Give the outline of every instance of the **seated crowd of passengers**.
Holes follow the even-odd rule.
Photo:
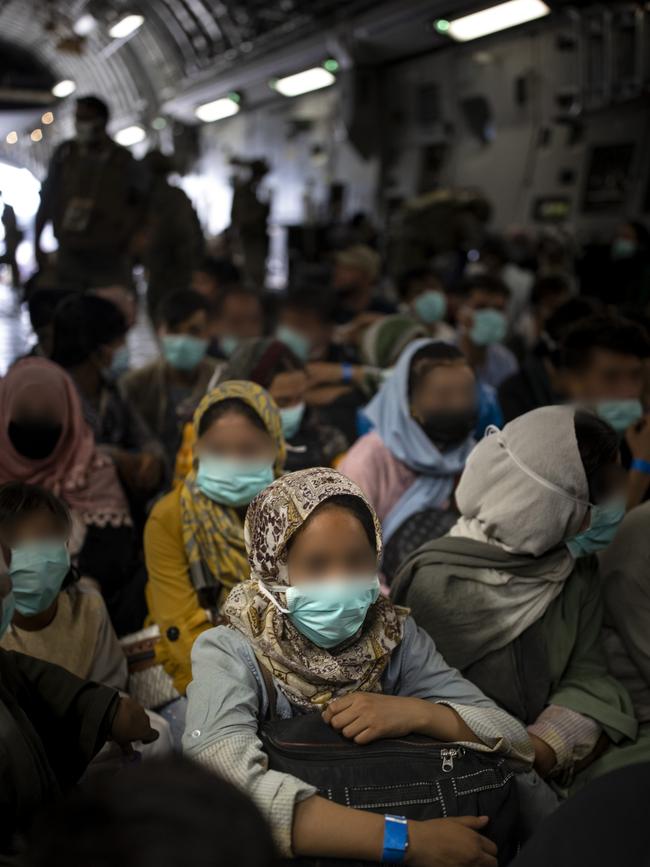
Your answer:
[[[266,866],[288,858],[413,864],[417,867],[532,866],[553,834],[579,839],[595,865],[608,849],[598,841],[600,804],[607,799],[620,825],[648,795],[650,748],[650,342],[643,309],[615,310],[576,285],[575,276],[531,265],[523,282],[484,251],[485,263],[451,282],[426,266],[387,280],[378,252],[358,243],[334,254],[330,292],[303,285],[275,297],[244,285],[234,264],[206,260],[192,283],[149,299],[157,355],[142,365],[132,363],[137,301],[130,288],[38,289],[28,299],[37,343],[0,378],[0,752],[0,856],[17,865],[226,865]],[[438,761],[424,780],[421,761]],[[633,834],[648,836],[641,817]]]

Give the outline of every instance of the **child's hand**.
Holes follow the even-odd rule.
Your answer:
[[[344,736],[360,744],[366,744],[382,738],[404,736],[418,731],[422,704],[421,700],[360,691],[332,701],[323,713],[323,720]]]

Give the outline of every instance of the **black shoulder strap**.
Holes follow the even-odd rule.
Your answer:
[[[269,670],[257,656],[258,665],[266,688],[268,703],[268,720],[273,721],[278,719],[277,706],[277,697],[275,685],[273,677]]]

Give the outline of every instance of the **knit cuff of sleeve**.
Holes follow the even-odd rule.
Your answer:
[[[600,726],[593,720],[567,708],[555,705],[549,705],[540,715],[533,725],[528,726],[528,733],[538,737],[552,748],[556,756],[556,764],[551,773],[558,772],[580,760],[592,751],[600,735]]]

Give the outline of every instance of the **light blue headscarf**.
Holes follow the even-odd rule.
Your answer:
[[[455,478],[462,472],[467,458],[475,443],[471,435],[459,446],[443,454],[433,444],[419,424],[412,418],[409,403],[408,387],[411,362],[415,353],[423,347],[440,341],[428,339],[419,339],[408,345],[402,353],[391,375],[383,384],[364,412],[385,445],[394,456],[418,476],[388,514],[383,523],[384,542],[388,540],[407,518],[426,508],[440,507],[451,495]]]

